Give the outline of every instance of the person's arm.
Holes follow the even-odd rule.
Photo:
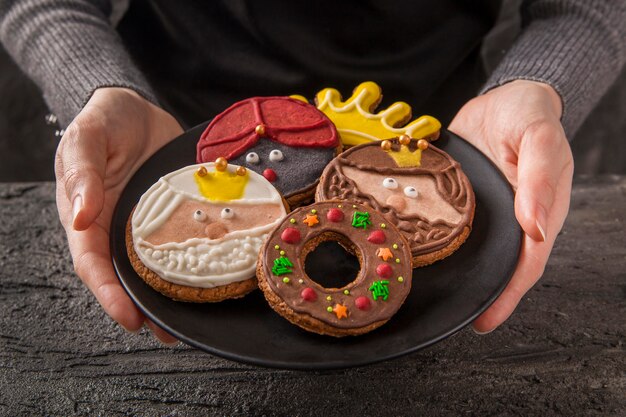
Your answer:
[[[138,331],[145,322],[162,342],[170,343],[176,340],[146,319],[129,298],[114,273],[109,248],[109,230],[113,211],[120,194],[132,175],[150,155],[183,131],[175,119],[157,106],[149,85],[132,63],[119,38],[109,23],[110,4],[105,1],[55,0],[26,0],[10,1],[0,0],[0,39],[21,68],[39,85],[50,108],[57,116],[62,126],[68,126],[57,148],[55,167],[59,216],[66,233],[76,272],[111,317],[129,331]]]
[[[588,114],[618,75],[626,60],[626,0],[538,0],[525,2],[523,32],[486,83],[483,94],[468,102],[459,112],[449,128],[469,140],[495,162],[515,189],[515,214],[525,234],[519,261],[513,277],[499,298],[472,324],[478,333],[486,333],[493,330],[508,318],[524,295],[542,275],[555,240],[562,227],[569,208],[573,170],[573,160],[566,134],[572,137]]]
[[[57,116],[61,126],[66,127],[85,105],[95,90],[104,87],[123,87],[131,89],[155,104],[155,97],[148,83],[127,54],[118,35],[108,20],[113,8],[108,0],[0,0],[0,40],[12,57],[26,74],[33,79],[40,88],[49,107]]]

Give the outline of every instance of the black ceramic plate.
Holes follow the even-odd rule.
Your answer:
[[[216,355],[238,361],[264,366],[298,369],[321,369],[340,368],[368,364],[400,356],[433,344],[451,335],[470,323],[494,301],[507,284],[515,268],[520,250],[522,233],[514,216],[513,193],[506,180],[495,166],[478,150],[454,134],[444,131],[436,144],[461,163],[474,188],[477,202],[472,232],[466,242],[451,256],[430,266],[414,270],[411,293],[397,314],[382,327],[366,335],[338,339],[309,333],[283,319],[269,307],[259,290],[241,299],[212,304],[192,304],[173,301],[150,288],[134,271],[127,257],[124,232],[127,219],[141,195],[164,174],[195,162],[196,143],[206,124],[191,129],[160,150],[143,165],[130,181],[121,196],[112,221],[110,244],[114,265],[121,282],[132,299],[149,318],[183,342]]]

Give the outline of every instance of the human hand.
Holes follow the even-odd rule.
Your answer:
[[[504,174],[515,190],[515,215],[524,232],[521,252],[517,267],[510,282],[496,301],[472,323],[475,331],[480,334],[488,333],[505,321],[512,313],[523,296],[541,277],[556,238],[564,223],[569,207],[573,169],[573,159],[570,147],[560,122],[562,107],[559,95],[547,84],[523,80],[518,80],[503,85],[469,101],[458,113],[450,125],[449,129],[469,141],[491,159]]]
[[[132,175],[150,155],[182,132],[182,128],[171,115],[144,99],[134,91],[120,88],[104,88],[96,90],[89,101],[66,130],[58,146],[55,163],[56,181],[56,199],[60,218],[66,233],[76,272],[108,314],[124,328],[132,332],[138,331],[145,321],[158,339],[167,344],[173,343],[177,340],[145,318],[126,294],[114,272],[109,249],[109,232],[113,211],[120,195]]]

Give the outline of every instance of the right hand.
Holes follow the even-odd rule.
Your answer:
[[[68,127],[57,148],[55,165],[56,179],[56,200],[61,221],[66,232],[75,270],[77,274],[109,315],[124,328],[132,332],[138,331],[145,321],[158,339],[167,344],[173,343],[177,340],[145,318],[128,296],[114,273],[109,248],[109,232],[113,211],[120,195],[132,175],[154,152],[183,132],[182,128],[172,116],[131,90],[120,88],[102,88],[96,90],[89,101]]]

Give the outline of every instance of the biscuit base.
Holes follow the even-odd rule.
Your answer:
[[[242,297],[257,288],[257,281],[256,277],[221,286],[210,288],[203,288],[180,285],[167,281],[161,277],[142,263],[134,248],[131,225],[132,212],[126,226],[126,246],[129,259],[134,269],[143,280],[154,289],[164,295],[176,301],[199,303],[212,302],[219,302],[228,299],[233,299]]]

